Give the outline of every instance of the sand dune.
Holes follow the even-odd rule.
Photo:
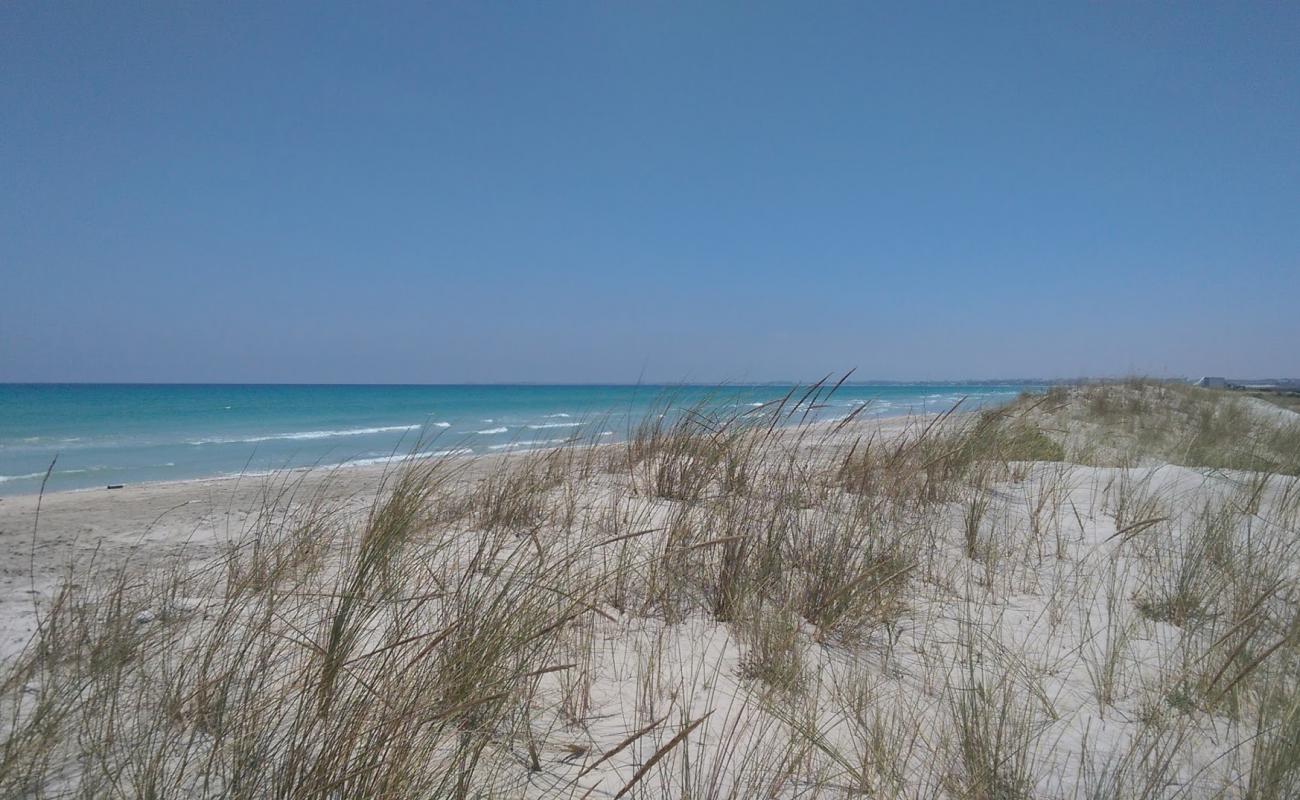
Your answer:
[[[774,429],[722,419],[647,424],[629,443],[486,458],[414,462],[399,471],[368,468],[54,495],[18,498],[0,503],[4,553],[5,793],[187,796],[870,797],[1292,797],[1300,784],[1297,617],[1300,436],[1288,420],[1211,392],[1134,382],[1027,397],[1002,412]]]

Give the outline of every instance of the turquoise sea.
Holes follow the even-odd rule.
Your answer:
[[[0,384],[0,495],[36,493],[49,469],[48,491],[96,488],[108,485],[193,479],[315,465],[360,465],[384,463],[412,452],[478,454],[553,446],[571,439],[618,441],[646,414],[657,413],[670,397],[676,409],[705,403],[722,411],[755,408],[786,395],[789,385],[666,386],[526,385],[234,385]],[[965,408],[1006,402],[1037,386],[1022,384],[857,384],[841,386],[815,413],[824,419],[842,417],[865,403],[867,414],[883,416],[948,409],[960,400]]]

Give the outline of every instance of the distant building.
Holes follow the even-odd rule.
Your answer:
[[[1205,376],[1196,381],[1194,385],[1205,388],[1226,389],[1229,385],[1226,379],[1222,377],[1217,377]]]

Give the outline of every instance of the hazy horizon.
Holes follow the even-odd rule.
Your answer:
[[[805,382],[856,367],[860,382],[1095,377],[1300,377],[1300,225],[1295,224],[1300,185],[1300,6],[1223,4],[1182,7],[1012,4],[947,8],[712,4],[681,9],[612,5],[382,7],[274,4],[71,7],[20,2],[0,8],[0,98],[8,112],[0,148],[0,382],[574,384]]]
[[[0,385],[61,385],[186,386],[278,386],[457,387],[598,386],[621,387],[721,387],[806,386],[822,381],[832,385],[838,383],[841,373],[828,376],[794,379],[690,381],[509,381],[415,382],[207,381],[0,381]],[[1060,384],[1120,381],[1132,378],[1175,381],[1194,381],[1205,376],[1194,375],[1156,376],[1135,373],[1129,374],[1082,376],[1014,376],[980,377],[958,376],[950,378],[922,379],[899,379],[881,378],[851,379],[841,382],[845,386],[1002,385],[1025,384]],[[1229,375],[1220,377],[1239,382],[1266,381],[1299,381],[1296,377],[1284,375],[1239,376]]]

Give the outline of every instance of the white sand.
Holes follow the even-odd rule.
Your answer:
[[[865,675],[879,711],[904,709],[913,746],[893,753],[901,770],[922,774],[948,745],[935,736],[949,707],[958,643],[975,626],[988,653],[998,654],[989,672],[1011,675],[1009,690],[1033,704],[1044,721],[1030,754],[1041,797],[1075,797],[1086,781],[1078,757],[1087,751],[1090,770],[1127,754],[1152,703],[1166,702],[1155,693],[1177,654],[1178,628],[1138,617],[1132,603],[1146,585],[1138,576],[1144,566],[1117,523],[1115,505],[1121,492],[1157,498],[1165,519],[1150,534],[1177,538],[1206,501],[1238,490],[1248,476],[1166,466],[1120,469],[1038,463],[996,486],[988,523],[1008,537],[1006,557],[991,565],[967,559],[961,546],[961,509],[955,507],[897,624],[849,647],[808,642],[804,647],[805,670],[835,686],[836,676]],[[373,501],[385,470],[357,468],[331,473],[293,474],[270,479],[201,481],[49,495],[39,502],[35,497],[5,498],[0,507],[0,657],[16,652],[34,632],[34,597],[47,597],[70,559],[206,559],[245,529],[252,512],[314,495],[356,511]],[[758,713],[741,667],[747,648],[732,627],[697,614],[676,625],[648,618],[627,619],[611,613],[612,620],[597,622],[598,640],[585,667],[593,719],[582,729],[551,738],[542,769],[521,792],[534,797],[577,784],[594,797],[612,796],[645,758],[680,728],[674,723],[579,780],[583,763],[616,744],[644,723],[643,705],[655,699],[682,721],[715,712],[692,739],[712,743],[693,756],[704,771],[724,757],[718,741],[760,760],[783,747],[771,720]],[[1192,720],[1172,771],[1175,787],[1190,797],[1208,796],[1249,768],[1242,744],[1253,731],[1235,721],[1204,714]],[[808,701],[808,719],[835,748],[853,748],[854,728],[843,715],[841,698],[815,697]],[[1099,703],[1096,682],[1111,626],[1124,629],[1124,640],[1113,700]],[[650,660],[658,671],[660,695],[648,699],[641,683]],[[467,461],[466,479],[473,480],[495,461]],[[653,498],[639,498],[650,517],[660,513]],[[881,427],[890,434],[910,423],[896,420]],[[548,675],[542,692],[560,688]],[[1047,556],[1029,560],[1036,547]]]

